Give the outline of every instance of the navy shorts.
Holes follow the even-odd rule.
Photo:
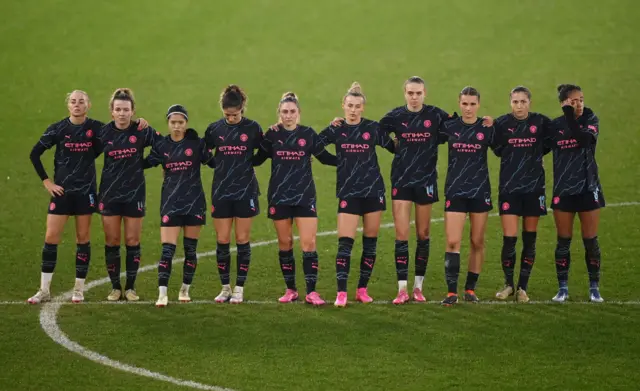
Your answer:
[[[48,214],[73,216],[82,215],[88,215],[93,214],[96,210],[96,197],[95,193],[77,194],[68,194],[66,193],[61,196],[56,196],[51,198],[48,210]]]
[[[268,218],[275,220],[280,220],[291,219],[300,217],[301,218],[317,218],[317,213],[315,205],[270,205],[268,212]]]
[[[338,207],[338,213],[343,213],[363,216],[367,214],[386,210],[386,198],[382,195],[381,197],[361,198],[356,198],[340,199]]]
[[[130,202],[100,202],[98,206],[99,213],[104,216],[118,216],[134,218],[141,218],[145,216],[145,201],[132,201]]]
[[[161,227],[173,227],[196,226],[201,226],[206,224],[206,218],[205,213],[201,215],[165,215],[161,217]]]
[[[546,196],[542,193],[528,193],[524,194],[503,194],[499,195],[499,215],[514,215],[524,217],[538,217],[547,215]]]
[[[606,205],[604,196],[601,190],[598,190],[577,195],[557,196],[553,196],[551,207],[552,209],[567,212],[585,212],[595,210],[602,208]]]
[[[434,185],[417,187],[401,187],[392,189],[392,200],[397,200],[410,201],[420,205],[425,205],[432,204],[439,201],[437,186],[435,183]]]
[[[215,200],[212,202],[211,213],[211,218],[251,218],[256,216],[260,213],[258,197],[241,200]]]
[[[491,199],[473,198],[467,198],[457,197],[459,198],[446,199],[445,204],[445,212],[477,213],[485,213],[491,211],[493,207],[492,204]]]

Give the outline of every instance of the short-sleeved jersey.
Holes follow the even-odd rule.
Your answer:
[[[56,147],[54,158],[54,183],[64,188],[65,194],[84,194],[96,191],[96,170],[95,166],[96,150],[96,135],[104,125],[102,122],[88,118],[83,124],[75,125],[67,118],[66,118],[49,126],[38,142],[46,149]]]
[[[311,156],[319,154],[324,151],[324,145],[314,130],[308,126],[298,125],[295,130],[289,131],[280,126],[278,131],[267,131],[260,145],[261,149],[267,153],[271,159],[271,175],[269,183],[268,199],[269,205],[316,205],[316,190],[312,172]]]
[[[550,118],[532,111],[526,119],[519,120],[511,114],[507,114],[500,117],[495,121],[497,147],[495,153],[501,157],[499,189],[499,194],[512,194],[545,193],[545,171],[543,167],[543,156],[550,151],[545,146],[545,140],[549,130]]]
[[[101,128],[98,136],[104,156],[104,164],[101,177],[99,193],[99,203],[110,203],[114,202],[123,203],[145,201],[145,179],[143,171],[144,148],[151,146],[163,136],[150,127],[138,131],[138,123],[133,123],[125,130],[118,129],[113,121]]]
[[[422,187],[434,184],[437,180],[438,138],[439,132],[445,121],[449,119],[449,114],[437,107],[429,105],[424,105],[419,112],[410,112],[405,105],[392,110],[381,119],[380,126],[386,133],[394,133],[398,143],[392,165],[391,179],[393,188],[410,187]]]
[[[595,155],[599,131],[599,120],[593,111],[585,107],[583,115],[577,119],[579,131],[575,132],[571,130],[565,116],[561,116],[552,120],[548,143],[553,151],[553,161],[554,181],[553,196],[560,196],[581,194],[601,189],[597,164]]]
[[[447,199],[456,198],[468,198],[490,200],[491,196],[491,188],[489,176],[487,157],[487,150],[494,147],[495,127],[483,127],[481,117],[473,124],[465,124],[460,117],[445,122],[441,141],[448,143],[448,167],[445,185],[445,195]]]
[[[206,146],[214,152],[215,166],[214,177],[212,185],[212,200],[243,200],[257,197],[259,193],[259,186],[252,163],[253,154],[264,137],[259,123],[243,117],[238,124],[228,124],[225,119],[221,119],[209,125],[205,133]]]
[[[337,172],[336,195],[339,199],[358,198],[379,198],[385,195],[385,186],[380,171],[376,150],[377,145],[393,151],[394,145],[388,134],[381,130],[378,122],[366,119],[362,119],[360,123],[352,126],[344,122],[338,127],[329,126],[319,134],[323,145],[335,144],[336,154],[338,161]]]
[[[213,157],[204,140],[198,137],[194,130],[188,130],[193,133],[178,142],[173,141],[170,135],[161,139],[154,144],[150,154],[146,160],[150,166],[162,165],[164,172],[164,179],[162,187],[160,211],[161,216],[168,216],[187,215],[204,217],[206,213],[206,200],[201,179],[201,164],[213,164]]]

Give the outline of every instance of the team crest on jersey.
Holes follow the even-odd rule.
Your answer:
[[[271,215],[275,215],[276,213],[276,208],[274,207],[270,207],[269,210],[269,214]]]
[[[363,132],[362,138],[365,140],[369,140],[371,136],[370,137],[370,133],[366,132],[364,134]]]
[[[529,129],[532,134],[535,134],[537,131],[537,126],[533,125],[531,125]]]
[[[395,196],[397,195],[398,191],[398,189],[397,188],[393,188],[392,191],[392,195]]]
[[[245,134],[241,134],[240,139],[242,142],[246,142],[248,140],[248,136]]]
[[[101,202],[98,207],[100,211],[103,211],[104,209],[104,204]]]
[[[446,200],[445,205],[446,208],[449,208],[451,206],[451,202],[450,200]]]
[[[193,152],[192,149],[188,148],[185,151],[185,155],[189,157],[192,156]]]
[[[52,202],[51,202],[49,206],[49,210],[51,211],[55,210],[56,206],[56,204]]]
[[[346,208],[348,204],[346,200],[342,200],[340,203],[340,208],[344,209],[345,208]]]
[[[484,140],[485,137],[483,133],[477,133],[476,136],[477,139],[481,141]]]
[[[298,139],[298,141],[297,142],[300,147],[304,147],[306,144],[306,140],[304,139]]]
[[[135,144],[137,140],[137,137],[135,136],[130,136],[129,138],[129,142],[133,144]]]
[[[553,198],[553,204],[555,205],[559,204],[560,200],[560,197],[557,196]]]
[[[502,210],[505,211],[509,210],[510,208],[510,204],[508,202],[504,202],[502,205]]]
[[[213,204],[211,207],[211,213],[214,213],[215,211],[215,207]]]
[[[90,129],[86,131],[85,134],[87,138],[92,138],[93,136],[93,131]]]
[[[423,124],[425,128],[430,128],[432,124],[430,120],[425,120]]]
[[[167,223],[168,223],[170,219],[168,215],[164,215],[162,218],[162,222],[166,224]]]

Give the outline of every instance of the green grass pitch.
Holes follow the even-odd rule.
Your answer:
[[[53,342],[40,327],[40,308],[20,304],[37,290],[48,197],[28,160],[29,151],[48,124],[65,117],[64,94],[76,88],[88,91],[92,99],[91,117],[108,120],[108,96],[116,87],[132,87],[139,103],[137,113],[165,134],[164,112],[174,102],[188,107],[192,126],[201,131],[220,116],[218,94],[227,83],[239,83],[249,94],[248,116],[266,127],[275,121],[277,102],[283,92],[293,90],[301,97],[302,121],[319,131],[340,112],[340,100],[354,79],[360,82],[368,98],[365,116],[378,120],[386,111],[403,103],[402,83],[410,75],[420,75],[428,81],[428,102],[454,112],[461,87],[472,85],[482,92],[480,115],[498,116],[508,111],[508,91],[520,83],[533,91],[533,110],[555,117],[560,113],[554,86],[569,81],[583,86],[586,102],[601,118],[601,133],[597,154],[606,201],[599,236],[602,249],[602,294],[610,302],[603,305],[462,305],[449,309],[434,305],[351,305],[344,310],[263,304],[233,306],[208,304],[172,305],[160,311],[152,305],[101,305],[110,287],[104,284],[86,292],[87,305],[63,305],[58,315],[58,326],[72,341],[115,361],[180,379],[236,390],[551,390],[617,390],[638,388],[640,350],[638,302],[639,206],[616,204],[640,201],[640,151],[636,96],[640,86],[640,5],[634,0],[509,1],[505,0],[353,1],[289,2],[273,0],[242,1],[8,1],[3,1],[0,29],[0,105],[3,117],[0,127],[0,390],[160,390],[189,389],[161,380],[121,371],[89,360]],[[275,245],[256,246],[244,297],[250,300],[273,301],[284,291]],[[534,301],[550,300],[556,287],[553,259],[555,232],[551,215],[540,222],[537,259],[528,293]],[[147,173],[148,212],[142,236],[143,265],[154,265],[160,254],[158,206],[162,173],[157,169]],[[381,229],[377,264],[369,291],[376,300],[392,300],[396,291],[393,255],[394,229]],[[477,292],[481,299],[490,299],[503,282],[499,259],[502,234],[498,217],[489,218],[486,261]],[[429,300],[440,300],[446,292],[443,273],[444,227],[439,220],[432,225],[432,248],[424,292]],[[315,163],[314,172],[318,189],[319,231],[335,230],[335,170]],[[73,224],[67,225],[51,290],[57,295],[72,289],[75,268]],[[324,299],[335,299],[335,235],[318,237],[321,270],[318,289]],[[214,261],[202,257],[191,294],[195,300],[212,300],[220,286]],[[587,279],[579,230],[576,224],[570,285],[573,302],[587,300]],[[106,277],[99,217],[94,216],[92,237],[93,255],[88,281]],[[156,300],[158,275],[150,270],[139,275],[138,292],[144,301]],[[274,229],[264,214],[254,221],[253,243],[276,239]],[[215,237],[210,219],[198,246],[201,252],[214,250]],[[257,169],[263,194],[261,204],[265,210],[269,164]],[[388,186],[392,155],[380,149],[379,159]],[[175,301],[182,273],[177,267],[168,289]],[[497,188],[498,159],[490,157],[493,190]],[[447,158],[443,147],[440,159],[441,190]],[[43,157],[50,175],[53,171],[51,151]],[[203,168],[205,189],[210,189],[211,171]],[[436,205],[434,220],[442,217],[442,203]],[[361,243],[357,238],[353,256],[359,258]],[[463,243],[463,272],[469,247]],[[390,210],[384,214],[384,223],[392,223]]]

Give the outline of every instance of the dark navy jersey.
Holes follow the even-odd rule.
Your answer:
[[[87,118],[83,124],[75,125],[67,118],[60,121],[49,126],[33,149],[31,155],[31,159],[41,179],[48,179],[39,157],[46,150],[56,146],[54,158],[54,183],[64,188],[65,194],[77,194],[96,193],[96,176],[95,159],[97,155],[96,135],[104,125],[102,122]]]
[[[545,140],[549,131],[550,118],[532,111],[526,119],[519,120],[511,114],[507,114],[498,118],[494,124],[496,131],[496,155],[501,156],[499,190],[499,194],[545,193],[545,171],[543,167],[543,156],[550,151],[545,146]]]
[[[337,171],[336,196],[341,199],[356,198],[379,198],[385,195],[385,185],[381,175],[376,152],[376,145],[384,147],[391,152],[395,152],[395,146],[387,133],[381,130],[378,122],[366,119],[362,119],[360,123],[355,125],[348,125],[345,120],[339,127],[329,126],[319,134],[323,145],[335,144],[338,162]]]
[[[269,183],[268,198],[269,205],[302,205],[315,207],[316,199],[316,190],[313,178],[311,156],[320,156],[327,153],[319,137],[313,129],[299,124],[295,130],[289,131],[280,126],[278,131],[271,130],[267,131],[260,145],[261,149],[271,160],[271,175]]]
[[[253,155],[263,138],[262,130],[259,124],[252,120],[243,117],[238,124],[228,124],[225,119],[221,119],[209,125],[205,133],[206,146],[214,152],[215,165],[214,178],[212,186],[212,200],[240,200],[256,198],[259,194],[259,188],[252,162]]]
[[[424,104],[420,112],[411,112],[404,106],[398,107],[392,110],[381,119],[380,126],[386,133],[394,133],[398,143],[392,165],[391,178],[393,188],[410,187],[422,187],[432,185],[437,181],[438,134],[445,121],[449,119],[449,114],[437,107]]]
[[[99,200],[101,204],[116,202],[121,203],[145,201],[145,179],[143,171],[144,149],[163,137],[150,126],[138,131],[138,123],[132,123],[127,130],[118,130],[113,120],[100,130],[98,137],[104,156],[104,164],[101,177],[99,193]]]
[[[483,127],[481,117],[473,124],[465,124],[460,117],[445,122],[444,129],[441,135],[441,142],[448,142],[448,167],[445,185],[445,195],[447,199],[458,198],[464,198],[483,199],[490,203],[491,191],[487,159],[487,150],[494,147],[495,127]]]
[[[554,181],[553,196],[559,196],[581,194],[595,191],[601,188],[595,155],[599,129],[599,120],[593,111],[585,107],[583,115],[576,120],[568,121],[566,114],[552,120],[548,143],[553,151],[553,159]],[[572,108],[569,116],[573,116]],[[570,126],[572,122],[576,126]]]
[[[164,170],[164,179],[162,187],[160,213],[163,218],[171,216],[183,215],[198,216],[204,218],[206,211],[206,201],[201,179],[201,172],[200,168],[202,164],[213,166],[213,157],[204,140],[199,138],[195,130],[189,129],[185,138],[178,142],[173,141],[169,135],[156,142],[153,146],[150,154],[146,159],[147,166],[153,167],[161,164]]]

